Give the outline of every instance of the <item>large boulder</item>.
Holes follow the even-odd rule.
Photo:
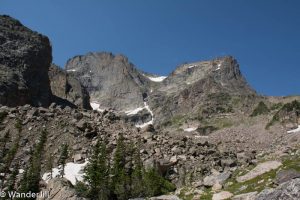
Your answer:
[[[78,197],[74,188],[73,188],[71,183],[65,179],[55,178],[53,179],[51,179],[47,185],[46,189],[41,192],[42,195],[41,196],[36,199],[38,200],[86,200],[86,198]]]
[[[269,199],[276,200],[296,200],[300,199],[300,178],[298,178],[282,184],[277,187],[278,188],[272,189],[266,189],[261,192],[256,198],[256,200],[271,200]]]
[[[36,32],[35,32],[24,26],[18,21],[6,15],[0,15],[0,104],[10,106],[15,106],[29,104],[36,106],[48,106],[51,100],[51,92],[49,83],[48,72],[49,67],[52,60],[52,55],[51,53],[52,49],[48,38]]]
[[[278,161],[267,161],[262,163],[261,163],[256,166],[256,167],[246,174],[242,176],[237,177],[237,182],[244,182],[252,179],[263,174],[276,169],[282,165],[282,163]]]
[[[68,74],[63,70],[54,64],[52,64],[49,70],[49,72],[50,84],[53,95],[54,95],[63,99],[65,99],[72,103],[78,107],[86,109],[91,109],[90,102],[89,103],[90,98],[89,94],[85,88],[81,84],[74,76]]]

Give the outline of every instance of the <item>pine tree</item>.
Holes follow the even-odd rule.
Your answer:
[[[7,191],[14,191],[15,189],[16,179],[19,172],[19,166],[17,163],[14,167],[14,168],[11,174],[10,175],[6,185],[7,185]]]
[[[85,169],[85,174],[84,178],[87,183],[89,188],[88,195],[89,198],[103,200],[108,200],[110,191],[109,188],[109,170],[107,152],[105,143],[98,141],[94,148],[88,164],[87,165]]]
[[[53,177],[53,169],[54,165],[53,167],[54,163],[54,159],[52,155],[48,154],[46,164],[46,170],[49,171],[50,171],[50,179],[54,178]]]
[[[140,155],[140,151],[139,142],[137,148],[134,149],[133,156],[134,164],[133,171],[131,175],[131,194],[133,198],[142,197],[145,195],[145,185],[144,181],[143,176],[145,172],[142,161]]]
[[[2,160],[6,153],[6,146],[8,145],[6,145],[8,142],[10,138],[10,132],[8,131],[7,130],[2,138],[0,138],[0,164],[2,161],[4,160]]]
[[[66,161],[67,160],[69,155],[68,150],[68,146],[67,144],[63,144],[61,147],[60,152],[60,156],[58,160],[58,165],[61,165],[62,168],[60,172],[61,177],[63,178],[64,176],[65,167]]]
[[[155,196],[169,192],[175,190],[176,188],[175,186],[159,174],[157,170],[153,168],[145,172],[144,177],[145,185],[147,186],[146,189],[146,196]]]
[[[129,196],[130,198],[130,178],[126,172],[125,168],[126,162],[126,151],[125,140],[123,136],[123,134],[119,134],[119,137],[118,137],[116,150],[114,155],[114,159],[112,173],[112,190],[119,200],[128,199]]]
[[[24,192],[25,193],[29,192],[38,193],[40,189],[39,186],[40,177],[41,169],[41,160],[45,143],[46,143],[47,135],[47,131],[43,130],[40,135],[39,142],[35,145],[33,147],[30,152],[30,158],[26,168],[23,174],[22,178],[20,182],[21,183],[20,192]]]

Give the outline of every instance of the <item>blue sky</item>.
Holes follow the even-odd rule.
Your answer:
[[[116,54],[121,53],[125,55],[139,68],[147,72],[165,75],[171,72],[180,63],[209,59],[225,55],[232,55],[238,59],[242,71],[248,81],[259,93],[269,95],[287,95],[300,94],[300,63],[300,1],[296,0],[75,0],[0,0],[0,13],[10,15],[18,19],[25,25],[49,37],[52,43],[54,62],[63,67],[68,59],[76,55],[85,54],[92,51],[108,51]]]

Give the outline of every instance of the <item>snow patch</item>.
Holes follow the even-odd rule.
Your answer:
[[[221,64],[220,62],[217,66],[216,71],[217,71],[221,69],[220,66],[221,68]]]
[[[203,136],[195,135],[195,138],[205,138],[205,139],[210,137],[206,136]]]
[[[151,81],[156,82],[161,82],[166,78],[168,77],[166,76],[153,77],[147,76]]]
[[[145,105],[143,109],[145,109],[151,114],[152,118],[151,120],[147,122],[140,125],[134,125],[138,128],[142,128],[147,126],[151,124],[153,124],[154,119],[154,115],[152,111],[147,103],[148,102],[144,102],[144,106]]]
[[[70,69],[65,71],[69,72],[76,72],[78,70],[74,69]]]
[[[68,163],[66,163],[65,168],[65,173],[64,178],[65,178],[71,182],[74,186],[76,183],[76,181],[83,181],[83,174],[84,176],[83,170],[86,165],[87,165],[88,161],[85,161],[87,162],[81,164],[77,164],[72,162]],[[52,171],[52,177],[54,178],[60,176],[60,172],[62,168],[62,166],[58,166],[57,168],[53,168]],[[50,172],[46,172],[42,177],[42,179],[48,183],[48,182],[51,178],[50,176]]]
[[[93,110],[96,110],[102,112],[104,111],[104,109],[100,109],[100,104],[96,102],[91,102],[90,104]]]
[[[146,108],[144,107],[140,107],[132,110],[130,110],[124,112],[128,115],[134,115],[143,110],[144,109]]]
[[[183,130],[186,132],[191,132],[197,130],[197,127],[190,127]]]
[[[196,67],[196,65],[190,65],[188,68],[190,69]]]
[[[289,133],[293,133],[300,132],[300,125],[298,125],[298,128],[288,131],[286,132]]]

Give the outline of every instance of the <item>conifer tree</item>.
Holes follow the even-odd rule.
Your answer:
[[[25,192],[23,193],[29,192],[38,193],[40,189],[39,186],[40,177],[41,169],[41,160],[44,147],[47,137],[47,131],[43,130],[40,135],[39,142],[35,145],[33,147],[30,152],[30,158],[26,168],[23,174],[23,176],[20,182],[21,182],[20,192]]]
[[[47,157],[46,166],[46,170],[49,171],[50,171],[50,179],[54,178],[53,177],[54,158],[53,157],[51,154],[48,154]]]
[[[88,190],[88,197],[93,199],[104,200],[108,200],[110,191],[109,190],[109,170],[107,152],[105,143],[103,142],[98,141],[96,145],[94,146],[93,151],[88,164],[87,165],[85,169],[85,175],[84,179],[88,184],[89,189]]]
[[[130,186],[130,178],[126,172],[125,168],[126,162],[126,148],[123,134],[119,134],[119,137],[118,137],[116,150],[114,155],[114,159],[112,173],[112,186],[114,194],[116,195],[119,200],[128,199],[128,197],[130,197]]]
[[[13,169],[12,173],[11,173],[7,182],[7,191],[14,191],[15,189],[15,187],[17,176],[19,172],[19,166],[20,165],[16,164]]]
[[[3,162],[3,157],[5,156],[6,152],[6,146],[8,145],[6,145],[8,142],[10,138],[10,132],[8,131],[7,130],[2,138],[0,138],[0,163]]]
[[[60,172],[61,177],[63,178],[64,176],[65,167],[66,161],[67,160],[69,155],[68,150],[68,146],[67,144],[63,144],[61,147],[60,152],[60,156],[58,160],[58,165],[61,165],[62,168]]]
[[[131,175],[131,191],[132,197],[136,198],[139,197],[143,197],[145,194],[145,185],[143,177],[145,171],[143,165],[140,155],[140,151],[139,144],[137,148],[136,147],[133,156],[134,164],[133,171]]]

